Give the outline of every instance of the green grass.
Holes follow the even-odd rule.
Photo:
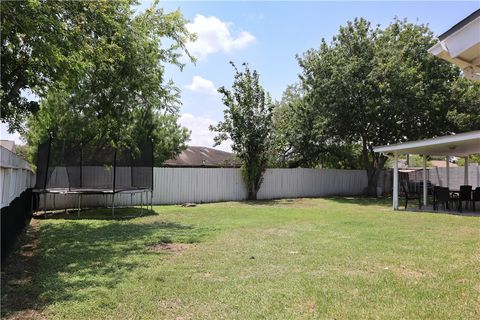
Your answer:
[[[159,206],[142,218],[132,209],[117,213],[132,219],[108,220],[109,212],[82,213],[82,219],[66,219],[60,216],[55,219],[36,220],[34,236],[39,239],[34,256],[28,259],[32,274],[12,276],[7,272],[2,282],[2,316],[62,319],[307,319],[315,318],[342,319],[374,318],[387,319],[480,319],[480,218],[438,214],[391,211],[389,202],[364,199],[337,198],[286,200],[246,203],[203,204],[193,208],[174,206]],[[151,246],[160,243],[183,244],[179,250],[153,250]],[[12,262],[22,256],[20,250],[12,258]]]

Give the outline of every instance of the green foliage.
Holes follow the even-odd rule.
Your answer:
[[[110,40],[119,29],[126,25],[128,17],[131,13],[131,5],[137,1],[131,0],[123,0],[114,2],[106,1],[51,1],[30,0],[26,1],[1,1],[1,11],[1,120],[8,123],[11,130],[21,130],[26,115],[34,113],[38,110],[38,103],[29,100],[25,94],[33,93],[41,97],[47,92],[50,87],[60,81],[64,81],[73,84],[81,79],[88,68],[92,67],[91,57],[97,55],[101,56],[104,49],[106,53],[115,46]]]
[[[476,130],[480,130],[480,83],[466,79],[467,78],[460,77],[454,83],[452,87],[452,106],[448,113],[448,118],[453,124],[453,131],[457,133]]]
[[[185,43],[195,38],[185,28],[186,21],[178,11],[167,13],[157,8],[158,0],[144,12],[134,14],[131,8],[132,1],[114,2],[65,2],[65,7],[56,2],[46,1],[44,10],[38,13],[45,19],[49,18],[47,13],[52,11],[55,16],[67,17],[74,16],[71,20],[61,20],[60,25],[66,29],[58,34],[67,37],[67,42],[58,44],[53,38],[49,46],[65,46],[69,50],[62,53],[60,61],[68,60],[68,68],[40,85],[38,93],[41,97],[40,110],[28,119],[28,136],[29,144],[33,149],[51,133],[54,137],[71,139],[73,137],[84,140],[101,139],[117,146],[131,145],[141,140],[153,138],[158,145],[155,147],[160,160],[182,149],[188,136],[187,131],[171,121],[178,119],[179,91],[172,82],[164,80],[164,64],[172,64],[184,68],[179,59],[183,52],[190,56],[185,48]],[[163,133],[173,133],[171,137],[159,137]],[[73,28],[73,36],[68,32]],[[70,40],[76,45],[68,45]],[[51,62],[42,60],[46,65]]]
[[[219,122],[217,126],[210,126],[210,130],[217,132],[218,134],[215,138],[215,146],[226,140],[231,139],[233,143],[232,148],[238,158],[242,163],[242,173],[248,193],[248,199],[255,199],[262,182],[264,172],[268,166],[272,126],[272,110],[273,106],[268,94],[261,85],[259,81],[259,74],[255,71],[250,71],[249,67],[244,62],[245,70],[240,72],[235,66],[233,62],[230,62],[235,70],[234,82],[231,91],[222,86],[218,91],[223,95],[222,100],[226,108],[224,111],[224,121]]]
[[[474,164],[472,163],[480,164],[480,154],[469,155],[469,164]],[[465,166],[465,159],[463,158],[459,158],[456,163],[458,164],[456,165],[463,166],[461,167]]]
[[[448,133],[452,128],[446,116],[452,104],[451,97],[451,84],[459,75],[458,69],[446,62],[431,55],[427,51],[435,42],[431,32],[426,25],[413,24],[396,19],[387,28],[371,27],[370,23],[364,19],[356,19],[341,28],[329,45],[323,39],[318,50],[312,49],[297,59],[302,69],[301,80],[305,96],[304,100],[307,107],[306,117],[312,117],[312,127],[317,129],[317,139],[309,143],[310,146],[322,141],[331,141],[335,144],[339,142],[348,145],[359,145],[361,149],[360,158],[362,167],[366,169],[369,182],[368,192],[374,195],[378,173],[385,166],[386,156],[373,152],[374,146],[419,139]]]
[[[355,169],[359,166],[358,161],[359,148],[357,144],[346,143],[338,139],[330,137],[322,130],[326,129],[321,124],[322,115],[318,111],[318,109],[309,107],[303,90],[299,83],[288,87],[283,94],[281,101],[276,103],[273,113],[273,117],[274,135],[273,133],[272,161],[275,166],[286,167],[314,167]]]
[[[58,139],[67,139],[88,141],[104,139],[102,127],[103,123],[102,119],[87,116],[83,113],[71,112],[70,96],[63,91],[51,90],[47,96],[42,100],[39,111],[36,115],[29,118],[27,125],[29,129],[26,135],[28,143],[28,159],[31,163],[35,163],[37,146],[48,139],[50,132]],[[177,123],[178,115],[174,113],[161,113],[152,109],[137,109],[132,112],[129,126],[123,132],[126,136],[132,138],[132,145],[137,141],[143,141],[153,138],[155,165],[160,166],[164,161],[177,155],[186,148],[186,143],[189,139],[189,131]],[[126,137],[121,141],[126,141]]]

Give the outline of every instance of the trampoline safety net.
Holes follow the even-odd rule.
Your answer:
[[[133,148],[116,149],[105,143],[79,143],[79,141],[50,139],[39,145],[37,157],[36,189],[46,192],[53,190],[63,189],[67,191],[99,193],[113,193],[146,189],[153,190],[153,143],[149,140]]]

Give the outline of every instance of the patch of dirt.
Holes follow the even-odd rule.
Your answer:
[[[36,253],[39,241],[38,240],[39,221],[32,220],[30,224],[19,237],[15,247],[7,258],[4,265],[2,265],[1,279],[2,303],[2,319],[9,319],[13,320],[22,319],[44,319],[48,318],[39,310],[35,308],[35,303],[36,298],[29,288],[33,285],[33,277],[36,267]]]
[[[47,317],[40,312],[36,310],[32,309],[28,309],[20,311],[19,311],[9,315],[4,319],[11,320],[41,320],[48,319]]]
[[[182,301],[179,299],[163,299],[158,302],[159,307],[163,309],[175,309],[179,308],[182,304]]]
[[[149,246],[149,249],[154,251],[161,252],[181,252],[187,249],[191,246],[190,244],[174,243],[161,243]]]
[[[432,272],[428,271],[418,270],[414,270],[410,269],[405,266],[394,266],[389,268],[386,270],[391,270],[394,274],[400,277],[405,278],[411,279],[418,280],[425,277],[433,277],[434,275]]]
[[[304,313],[310,314],[314,314],[316,310],[317,307],[316,302],[315,300],[308,300],[297,304],[296,307]]]

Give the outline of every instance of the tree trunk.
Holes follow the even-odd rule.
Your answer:
[[[375,168],[372,166],[371,168],[367,169],[367,177],[368,181],[367,190],[367,195],[377,197],[377,186],[378,178],[380,171],[379,169]]]
[[[367,195],[377,197],[377,187],[378,177],[381,171],[384,167],[385,163],[388,158],[383,155],[374,153],[372,148],[366,145],[366,139],[363,139],[363,145],[362,156],[365,168],[367,172],[367,182],[368,180],[367,189]]]
[[[247,200],[251,201],[252,199],[253,201],[257,200],[257,191],[255,190],[250,190],[248,191]]]

